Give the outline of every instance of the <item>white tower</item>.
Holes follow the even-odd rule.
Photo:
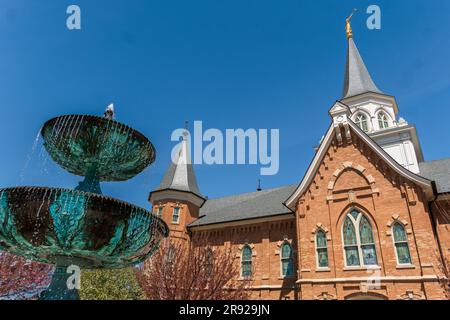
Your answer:
[[[393,158],[400,164],[409,170],[414,173],[419,173],[419,162],[423,162],[423,156],[421,148],[414,125],[410,125],[402,118],[398,118],[398,109],[395,97],[385,94],[376,86],[371,77],[354,42],[352,33],[350,28],[350,32],[347,31],[348,46],[343,95],[341,102],[349,106],[351,113],[351,119],[375,141]]]

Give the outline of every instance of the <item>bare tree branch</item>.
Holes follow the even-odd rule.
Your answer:
[[[206,241],[200,241],[195,239],[190,242],[169,240],[164,241],[155,255],[145,262],[143,268],[137,271],[137,277],[148,299],[163,300],[240,300],[250,298],[252,281],[248,279],[239,279],[240,271],[240,265],[235,253],[231,248],[215,247],[208,246]]]

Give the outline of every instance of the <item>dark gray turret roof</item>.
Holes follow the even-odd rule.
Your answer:
[[[348,43],[347,58],[344,81],[343,98],[349,97],[368,92],[382,93],[377,87],[373,81],[356,46],[352,38],[348,38]]]
[[[160,184],[154,191],[167,190],[167,189],[183,191],[190,192],[202,197],[197,183],[196,178],[191,162],[187,140],[183,140],[178,151],[174,160],[169,167],[164,176]]]
[[[291,185],[282,187],[231,196],[215,199],[207,200],[200,211],[200,218],[193,222],[188,226],[197,226],[244,220],[268,217],[292,213],[292,211],[283,205],[284,201],[292,194],[296,187],[295,185]]]
[[[440,193],[445,193],[450,192],[450,158],[445,159],[429,161],[419,163],[420,175],[428,179],[436,182],[437,191]]]

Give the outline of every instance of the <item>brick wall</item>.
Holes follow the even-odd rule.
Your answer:
[[[440,262],[438,248],[431,221],[427,202],[422,191],[416,186],[407,181],[392,170],[368,147],[355,136],[352,136],[352,142],[337,146],[336,141],[331,145],[307,192],[299,199],[297,210],[298,243],[300,243],[299,268],[299,282],[302,299],[343,299],[365,295],[369,297],[394,299],[413,298],[434,299],[443,298],[443,293],[437,279],[438,272],[437,267]],[[352,208],[356,208],[368,218],[372,226],[378,262],[379,270],[369,270],[363,267],[346,267],[341,228],[346,215]],[[392,233],[392,226],[395,221],[401,222],[405,227],[412,259],[412,265],[398,265],[396,256]],[[316,261],[314,234],[318,228],[326,230],[328,239],[329,269],[318,269]],[[370,278],[373,274],[382,279],[377,288],[371,288]]]

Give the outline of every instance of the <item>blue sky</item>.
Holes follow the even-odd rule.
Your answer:
[[[357,45],[378,87],[387,93],[396,96],[401,116],[417,126],[425,157],[429,160],[450,157],[450,127],[447,120],[450,116],[450,2],[445,0],[423,1],[297,1],[236,0],[220,1],[142,0],[124,1],[52,0],[42,1],[0,0],[0,186],[33,185],[73,187],[79,179],[63,171],[40,155],[40,146],[32,153],[32,144],[41,125],[49,118],[64,114],[101,114],[110,101],[115,103],[118,120],[134,127],[151,139],[158,151],[157,162],[131,181],[102,185],[105,193],[148,208],[148,192],[157,186],[169,164],[171,147],[170,134],[175,128],[182,127],[185,121],[202,120],[204,128],[280,128],[280,171],[276,176],[262,176],[262,188],[299,183],[314,153],[313,149],[330,123],[328,108],[341,96],[345,61],[346,46],[344,20],[354,6],[359,9],[352,24]],[[260,169],[259,165],[210,166],[203,165],[195,167],[201,191],[209,198],[255,190]],[[82,12],[82,31],[69,31],[66,27],[66,7],[71,4],[80,5]],[[367,30],[365,9],[371,4],[378,4],[382,11],[382,30]],[[28,156],[32,160],[25,166]]]

